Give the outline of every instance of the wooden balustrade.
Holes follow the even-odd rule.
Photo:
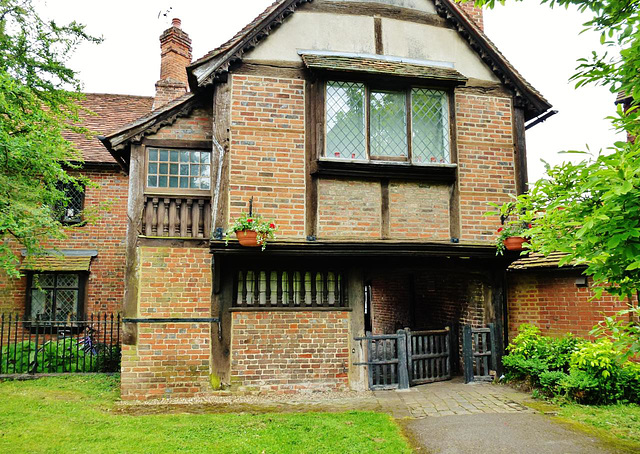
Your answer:
[[[211,233],[211,200],[207,197],[186,197],[166,196],[146,195],[144,208],[142,216],[143,235],[151,237],[209,238]]]

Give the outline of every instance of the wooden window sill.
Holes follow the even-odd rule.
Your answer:
[[[351,177],[369,179],[378,179],[385,178],[392,179],[428,181],[446,183],[454,183],[456,179],[457,169],[457,164],[431,164],[421,165],[399,162],[362,162],[328,159],[321,159],[312,163],[311,170],[311,174],[323,177]]]

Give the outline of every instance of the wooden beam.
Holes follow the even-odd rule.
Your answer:
[[[131,149],[128,196],[127,227],[125,242],[126,255],[125,276],[125,287],[123,309],[123,317],[135,318],[138,313],[138,300],[140,281],[140,270],[139,265],[140,253],[138,241],[139,236],[142,232],[142,218],[144,203],[145,146],[139,145],[132,145]],[[124,345],[137,345],[137,324],[124,323],[123,328],[123,334],[122,341]]]
[[[305,79],[309,77],[309,72],[303,64],[284,61],[272,61],[246,60],[233,69],[234,74],[249,75],[255,75],[273,77],[295,79]]]
[[[228,209],[229,165],[230,137],[231,99],[231,82],[223,84],[218,84],[214,94],[213,105],[213,135],[217,142],[225,150],[222,166],[220,166],[220,155],[217,147],[213,147],[212,172],[212,200],[216,200],[216,196],[215,191],[218,190],[217,207],[212,205],[212,208],[216,212],[211,214],[215,219],[215,225],[212,226],[214,238],[217,229],[225,230],[227,226]]]
[[[142,142],[145,145],[149,147],[177,148],[188,149],[192,149],[211,150],[212,146],[212,141],[192,140],[163,139],[145,138]]]
[[[374,24],[375,46],[375,53],[380,55],[384,54],[383,38],[382,27],[382,21],[381,17],[374,17]]]
[[[522,108],[515,107],[513,111],[514,137],[514,155],[516,175],[516,190],[518,195],[528,191],[528,174],[526,149],[525,114]]]
[[[340,14],[366,16],[370,17],[375,15],[383,18],[392,19],[446,28],[454,28],[451,24],[443,18],[436,14],[422,12],[411,9],[369,2],[363,2],[324,1],[320,2],[314,2],[303,6],[300,10],[305,11]]]
[[[384,240],[390,237],[390,210],[389,187],[389,179],[385,178],[381,180],[380,188],[381,186],[381,236]]]
[[[305,85],[305,124],[306,128],[305,135],[306,142],[305,147],[305,194],[306,198],[305,209],[305,232],[307,237],[316,237],[317,224],[318,196],[318,179],[312,175],[313,163],[317,160],[318,154],[318,128],[322,127],[317,117],[323,115],[319,112],[322,107],[320,97],[323,85],[322,83],[308,81]]]

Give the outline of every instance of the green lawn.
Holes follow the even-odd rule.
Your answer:
[[[275,414],[169,414],[134,416],[112,411],[118,396],[118,378],[98,375],[43,379],[24,382],[7,381],[0,384],[0,453],[11,453],[227,453],[357,453],[368,452],[391,453],[407,453],[411,452],[399,429],[389,416],[371,412]]]
[[[596,428],[599,435],[611,441],[620,441],[624,444],[631,446],[635,446],[636,450],[640,444],[640,406],[632,404],[622,404],[602,406],[590,406],[574,404],[563,404],[558,410],[558,417],[566,422],[577,423],[583,426]],[[581,429],[588,432],[588,430]]]

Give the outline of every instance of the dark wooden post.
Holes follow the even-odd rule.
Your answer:
[[[489,324],[490,334],[491,361],[491,369],[497,372],[498,370],[498,358],[499,354],[498,349],[498,335],[499,337],[497,326],[492,323]]]
[[[401,329],[397,331],[397,335],[398,369],[398,389],[409,389],[409,377],[408,373],[407,352],[407,334],[405,330]]]
[[[472,335],[471,326],[466,324],[463,328],[463,364],[465,384],[474,381],[473,364],[474,356],[473,358]]]

